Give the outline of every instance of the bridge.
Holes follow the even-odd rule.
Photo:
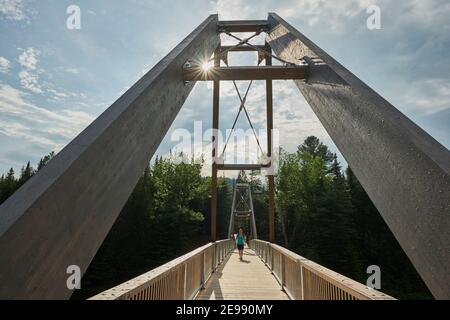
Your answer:
[[[85,272],[140,177],[197,81],[213,81],[213,157],[211,192],[211,243],[92,298],[97,299],[319,299],[393,299],[387,295],[367,287],[275,244],[275,209],[272,135],[268,133],[266,161],[256,165],[223,163],[218,147],[220,81],[266,80],[267,130],[273,131],[273,107],[272,80],[293,80],[341,152],[416,269],[434,296],[441,299],[450,297],[450,152],[319,47],[275,13],[270,13],[266,20],[238,21],[219,21],[218,15],[211,15],[192,32],[163,59],[0,207],[0,299],[68,299],[73,292],[66,285],[68,266],[76,265]],[[217,176],[218,170],[249,170],[264,169],[268,175],[269,221],[269,238],[267,242],[254,238],[248,242],[243,262],[237,262],[233,240],[216,240]],[[229,52],[258,51],[258,66],[229,66],[227,57]],[[220,34],[235,38],[237,45],[222,46]],[[250,39],[265,33],[265,43],[257,45],[250,44]],[[245,108],[246,96],[236,90],[241,102],[239,112],[247,113]],[[237,34],[250,31],[254,35],[244,39]],[[275,59],[282,65],[271,65]]]
[[[257,240],[250,241],[250,248],[245,249],[244,260],[239,262],[233,240],[223,240],[208,244],[198,249],[149,272],[118,286],[94,296],[90,300],[188,300],[192,299],[205,300],[391,300],[395,298],[357,282],[315,263],[273,243]]]

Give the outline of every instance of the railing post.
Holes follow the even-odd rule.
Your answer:
[[[263,247],[264,259],[264,261],[267,265],[268,263],[268,254],[269,248],[268,243],[267,245]]]
[[[205,251],[202,252],[201,266],[202,264],[201,271],[202,271],[201,276],[201,280],[200,278],[201,284],[201,288],[204,288],[205,286],[205,281],[206,277],[205,272]]]
[[[300,260],[296,261],[300,264],[300,272],[301,270],[300,274],[301,288],[301,300],[305,300],[304,297],[304,280],[303,269],[303,265]]]
[[[216,251],[217,243],[213,243],[213,247],[212,260],[212,272],[215,272],[216,264]]]
[[[270,252],[271,265],[271,269],[273,272],[274,268],[274,261],[273,248],[269,245],[271,244],[268,244]]]
[[[187,298],[187,291],[186,293],[187,287],[187,263],[185,263],[184,266],[184,274],[183,291],[183,300],[186,300]]]
[[[281,252],[280,254],[280,277],[282,290],[284,290],[285,280],[285,258],[283,254]]]

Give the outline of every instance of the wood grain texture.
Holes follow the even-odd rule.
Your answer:
[[[450,151],[414,123],[376,92],[309,39],[277,15],[271,12],[268,19],[270,30],[266,39],[277,56],[288,61],[296,63],[302,59],[308,62],[309,66],[307,81],[294,81],[296,85],[344,157],[363,187],[430,290],[436,298],[450,299],[450,274],[448,270],[450,263]],[[389,81],[389,73],[386,69],[386,81]]]
[[[206,285],[204,290],[200,291],[197,300],[289,300],[288,296],[282,291],[280,286],[269,270],[255,253],[253,250],[246,248],[244,252],[244,262],[239,261],[239,256],[236,249],[216,271],[209,280]]]
[[[188,59],[208,59],[221,42],[217,32],[218,15],[211,15],[77,137],[0,207],[0,299],[68,299],[73,292],[67,288],[66,281],[69,276],[66,272],[68,266],[75,265],[84,273],[113,224],[160,143],[167,132],[193,87],[194,83],[185,84],[182,78],[182,67]]]

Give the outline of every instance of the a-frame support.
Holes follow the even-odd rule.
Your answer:
[[[270,13],[268,19],[268,34],[266,38],[274,52],[280,57],[292,62],[304,59],[309,63],[308,81],[294,81],[297,86],[335,143],[369,196],[428,287],[436,298],[450,299],[450,193],[450,152],[378,94],[306,37],[274,13]],[[386,79],[390,78],[388,70],[386,70]]]
[[[211,56],[220,43],[219,32],[267,31],[266,39],[277,56],[295,65],[302,59],[309,63],[308,68],[287,69],[292,76],[280,74],[279,68],[268,68],[258,71],[260,79],[305,79],[294,81],[339,149],[434,296],[443,299],[450,299],[450,169],[450,152],[320,48],[273,12],[267,20],[247,21],[218,21],[218,15],[210,16],[159,63],[64,149],[43,169],[32,178],[0,207],[0,299],[61,299],[70,297],[72,291],[67,288],[67,267],[79,266],[84,274],[95,254],[194,85],[193,81],[186,83],[183,68],[188,60],[203,61]],[[251,69],[245,69],[245,76],[231,69],[221,69],[215,80],[247,77]],[[215,234],[215,209],[211,208],[212,239]],[[236,50],[257,50],[262,48],[248,44]]]
[[[84,274],[139,179],[196,82],[185,83],[182,74],[183,67],[189,59],[203,61],[211,56],[221,41],[217,31],[218,15],[211,15],[152,69],[55,157],[50,163],[32,178],[0,207],[0,299],[68,299],[73,292],[67,288],[68,266],[78,266]]]

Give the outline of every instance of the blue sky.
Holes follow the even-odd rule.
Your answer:
[[[42,156],[54,150],[59,151],[210,14],[219,13],[220,19],[265,19],[269,11],[276,12],[315,42],[448,148],[450,142],[450,2],[439,0],[394,1],[358,0],[325,1],[321,0],[244,0],[207,0],[175,1],[131,0],[127,1],[109,0],[70,1],[60,0],[0,0],[0,173],[12,167],[17,171],[28,161],[35,165]],[[291,151],[308,135],[316,135],[336,150],[326,132],[292,83],[284,81],[274,83],[275,125],[280,131],[280,145]],[[194,129],[193,121],[203,121],[203,128],[211,127],[211,112],[212,92],[210,84],[199,83],[182,109],[171,129],[158,150],[158,154],[167,154],[176,143],[170,140],[172,133],[176,128]],[[229,128],[240,104],[229,82],[222,87],[221,127]],[[264,83],[256,83],[249,94],[248,109],[257,128],[264,127]],[[366,9],[371,3],[381,7],[381,30],[369,30],[366,26],[367,14]],[[69,5],[78,5],[81,10],[81,30],[69,30],[66,26],[67,15],[66,10]],[[255,57],[249,53],[242,57],[232,55],[231,64],[254,64]],[[237,124],[246,128],[245,120]],[[244,90],[245,82],[239,87]]]

